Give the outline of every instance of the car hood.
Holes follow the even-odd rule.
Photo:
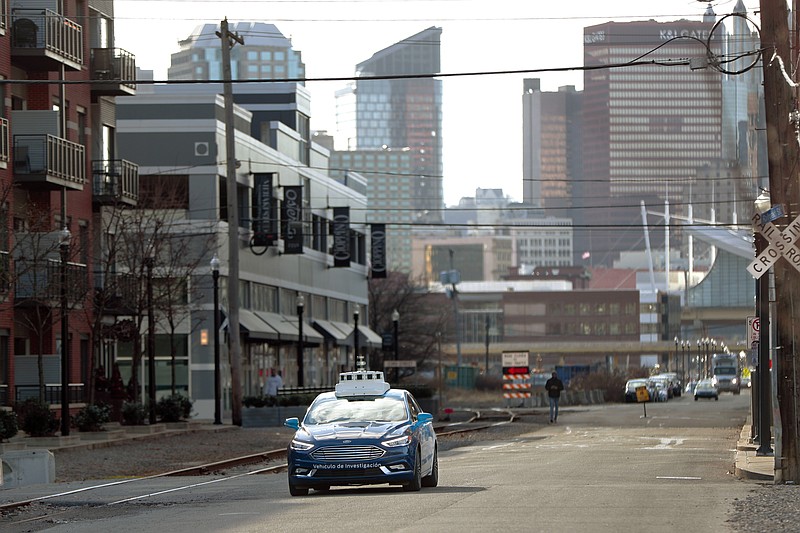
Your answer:
[[[390,434],[397,434],[396,430],[404,426],[408,425],[408,422],[392,422],[388,423],[378,422],[336,422],[327,424],[303,426],[302,429],[315,439],[319,441],[346,439],[361,439],[365,438],[378,440],[386,437]]]

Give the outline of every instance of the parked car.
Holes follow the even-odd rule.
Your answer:
[[[647,388],[649,394],[652,390],[648,383],[647,378],[638,378],[636,379],[632,379],[627,381],[625,387],[625,403],[637,402],[638,400],[637,396],[636,389],[643,386]]]
[[[671,396],[674,397],[680,397],[682,393],[682,384],[680,379],[677,373],[671,372],[666,373],[660,373],[655,377],[663,377],[667,378],[670,382],[672,391]]]
[[[715,382],[711,379],[703,379],[698,382],[694,391],[694,398],[696,402],[700,398],[712,398],[717,402],[719,398],[719,393]]]
[[[672,389],[671,382],[665,377],[655,376],[651,376],[648,380],[652,385],[655,390],[654,395],[654,401],[666,401],[672,397]]]

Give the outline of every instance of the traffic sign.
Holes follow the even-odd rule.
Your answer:
[[[752,218],[755,229],[765,237],[769,243],[766,249],[759,254],[747,267],[748,272],[757,280],[765,273],[782,257],[786,259],[795,268],[800,272],[800,250],[794,246],[794,242],[800,234],[800,216],[796,217],[782,232],[774,225],[766,214],[757,215]]]
[[[747,316],[747,326],[748,338],[751,345],[760,341],[760,318],[755,316]]]
[[[529,367],[529,352],[525,351],[526,352],[502,352],[502,367]]]
[[[414,360],[396,360],[384,359],[384,368],[406,368],[404,367],[416,368],[418,362]]]

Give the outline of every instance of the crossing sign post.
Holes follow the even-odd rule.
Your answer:
[[[800,216],[796,217],[782,232],[772,223],[772,219],[766,214],[755,214],[752,221],[755,228],[770,244],[748,265],[747,270],[754,278],[758,279],[772,267],[779,259],[784,258],[795,268],[800,272],[800,250],[795,245],[795,241],[800,235]]]

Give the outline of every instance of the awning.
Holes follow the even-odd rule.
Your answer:
[[[304,320],[303,323],[303,335],[304,343],[313,344],[321,344],[325,341],[323,335],[316,331],[309,323]],[[297,331],[296,333],[299,340],[299,326],[298,317],[294,316],[295,317],[284,317]]]
[[[299,339],[299,333],[297,327],[290,322],[287,318],[282,315],[275,313],[260,311],[254,311],[253,313],[273,329],[278,332],[279,340],[283,342],[297,342]]]
[[[372,348],[378,348],[382,347],[382,338],[367,326],[359,325],[358,328],[360,334],[359,337],[359,346],[366,346]],[[337,322],[330,322],[336,327],[347,334],[347,339],[339,344],[345,344],[349,346],[353,346],[353,326],[345,323]]]
[[[332,323],[326,320],[314,320],[313,327],[322,334],[328,340],[332,340],[336,345],[346,343],[348,336],[348,334],[338,328]]]
[[[280,340],[279,332],[258,317],[253,312],[243,309],[239,309],[239,319],[240,331],[246,334],[248,338],[256,340]]]

